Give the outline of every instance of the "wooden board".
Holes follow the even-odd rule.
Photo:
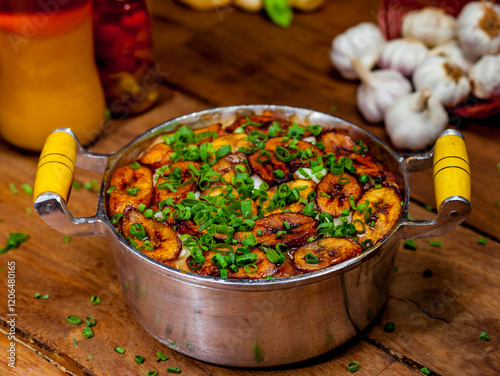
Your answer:
[[[176,353],[155,341],[139,326],[124,303],[107,240],[100,238],[73,238],[66,244],[63,235],[45,225],[36,214],[27,214],[32,198],[20,190],[22,183],[33,183],[38,155],[22,152],[0,141],[0,245],[5,243],[10,232],[25,231],[31,236],[25,244],[0,256],[0,320],[3,332],[7,331],[7,262],[16,262],[16,338],[30,347],[18,346],[16,375],[57,375],[69,373],[76,375],[143,375],[154,369],[164,376],[169,365],[179,367],[184,375],[314,375],[347,374],[346,364],[355,360],[361,365],[357,375],[419,375],[418,369],[426,367],[436,375],[473,374],[496,374],[500,368],[498,353],[500,294],[498,268],[500,208],[493,205],[499,199],[500,173],[497,168],[500,157],[500,131],[494,119],[478,124],[453,121],[465,134],[473,173],[472,213],[465,225],[437,239],[443,243],[443,248],[430,247],[427,240],[417,240],[418,251],[398,250],[397,266],[386,307],[371,328],[345,346],[312,360],[279,368],[256,370],[225,368],[200,362]],[[332,37],[358,22],[375,20],[378,2],[363,0],[346,3],[328,1],[321,13],[297,14],[291,29],[283,30],[270,23],[261,15],[247,14],[232,8],[206,13],[194,12],[172,1],[151,1],[155,19],[156,68],[165,80],[159,105],[145,114],[124,120],[115,120],[106,127],[102,138],[91,150],[103,153],[114,152],[142,132],[167,119],[209,107],[245,103],[277,103],[307,107],[327,112],[336,105],[338,115],[361,125],[387,141],[383,126],[366,124],[357,113],[355,101],[356,83],[344,81],[331,67],[328,54]],[[433,218],[435,214],[424,209],[425,204],[434,206],[431,171],[414,173],[411,178],[411,218]],[[81,189],[72,191],[69,207],[76,216],[92,216],[95,210],[96,193]],[[97,320],[93,338],[87,339],[81,335],[83,325],[76,326],[64,321],[68,315],[91,316]],[[78,170],[76,178],[79,182],[100,181],[99,175]],[[1,368],[7,344],[5,335],[0,333]],[[395,323],[396,329],[392,334],[382,330],[387,321]],[[169,361],[157,363],[155,354],[159,351],[169,357]],[[89,300],[92,295],[98,295],[102,302],[94,307]],[[33,299],[36,292],[51,295],[48,300]],[[145,356],[146,362],[140,365],[133,360],[135,355]],[[19,190],[18,196],[9,191],[9,183],[14,183]],[[478,339],[483,330],[490,336],[489,342]],[[433,270],[432,278],[423,278],[423,270]],[[488,238],[486,245],[478,245],[478,237]],[[124,355],[113,350],[116,346],[126,348]]]

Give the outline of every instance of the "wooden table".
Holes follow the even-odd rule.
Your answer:
[[[45,225],[36,214],[30,215],[25,210],[32,206],[32,198],[22,192],[15,196],[7,186],[13,182],[19,189],[24,182],[33,183],[38,155],[26,154],[1,141],[0,226],[0,244],[4,245],[10,232],[26,231],[31,238],[17,249],[0,255],[0,359],[0,374],[8,374],[6,355],[11,342],[7,338],[7,263],[14,261],[16,269],[16,366],[14,375],[143,375],[153,369],[165,376],[167,366],[178,366],[184,375],[345,375],[347,362],[356,361],[361,365],[357,375],[419,375],[419,368],[426,367],[435,375],[494,375],[500,373],[500,315],[499,240],[500,208],[493,203],[500,200],[500,129],[497,118],[476,123],[452,118],[452,124],[463,132],[468,148],[474,182],[472,192],[473,212],[462,226],[439,238],[443,248],[431,247],[428,240],[417,240],[417,251],[400,248],[396,262],[397,267],[386,306],[371,328],[345,346],[312,360],[276,369],[253,370],[224,368],[200,362],[178,354],[154,340],[139,326],[124,303],[107,241],[101,238],[73,238],[66,244],[63,235]],[[165,80],[161,89],[162,97],[158,106],[141,116],[113,122],[93,151],[114,152],[141,132],[168,118],[206,108],[231,104],[268,103],[295,105],[328,112],[335,106],[337,115],[360,125],[387,141],[383,126],[366,124],[355,107],[356,84],[342,80],[330,65],[328,54],[332,37],[360,21],[376,21],[378,0],[328,1],[321,13],[297,14],[290,29],[282,29],[270,23],[262,15],[249,14],[230,8],[204,13],[194,12],[170,0],[152,1],[155,23],[156,68]],[[426,205],[434,206],[431,172],[427,171],[411,176],[411,218],[433,218],[436,214],[425,209]],[[75,215],[93,215],[96,193],[74,189],[69,206]],[[65,318],[70,315],[96,317],[95,338],[82,338],[82,327],[66,323]],[[83,183],[101,177],[78,170],[76,180]],[[383,330],[385,322],[395,322],[395,331],[389,334]],[[156,363],[156,352],[161,352],[171,359]],[[92,295],[100,296],[102,302],[94,307],[89,300]],[[33,299],[36,292],[50,295],[49,300]],[[140,365],[134,361],[134,355],[143,355],[147,360]],[[432,278],[423,278],[423,270],[432,270]],[[115,345],[126,349],[124,355],[114,351]],[[486,332],[491,341],[480,340],[481,332]],[[477,244],[480,237],[488,239],[485,245]]]

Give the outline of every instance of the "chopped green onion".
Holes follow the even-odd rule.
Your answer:
[[[216,151],[215,154],[217,160],[227,155],[231,154],[231,146],[229,145],[224,145]]]
[[[146,218],[152,218],[153,216],[153,210],[151,209],[147,209],[147,211],[146,209],[144,213],[145,217]]]
[[[136,363],[141,364],[145,361],[145,358],[139,355],[135,355],[135,357],[134,358]]]
[[[25,183],[24,185],[23,183],[21,187],[22,189],[26,194],[31,195],[33,193],[33,189],[29,184]]]
[[[93,305],[97,305],[101,303],[101,301],[100,297],[92,295],[90,299],[90,300],[92,304]]]
[[[422,368],[418,370],[426,375],[429,375],[431,372],[425,367],[422,367]]]
[[[93,331],[88,327],[85,327],[82,332],[82,335],[86,338],[92,338],[94,335]]]
[[[9,235],[6,246],[0,248],[0,254],[2,254],[6,252],[11,249],[15,249],[19,247],[20,244],[28,240],[28,236],[26,233],[22,232],[17,232],[15,233],[9,233]]]
[[[255,273],[258,269],[257,265],[253,264],[248,264],[244,266],[245,273],[246,272],[250,274],[251,274]]]
[[[33,214],[32,213],[32,209],[30,208],[26,208],[26,213],[29,215]]]
[[[50,296],[49,294],[43,295],[40,293],[38,292],[34,294],[34,298],[37,299],[47,300],[51,297]]]
[[[481,236],[478,240],[478,244],[485,245],[487,243],[487,239],[482,237]]]
[[[226,269],[220,269],[220,277],[224,279],[227,279],[228,277],[228,270]]]
[[[145,211],[146,207],[147,206],[143,203],[141,203],[137,208],[138,211],[142,213]]]
[[[433,211],[433,207],[430,205],[425,205],[425,209],[429,211]]]
[[[347,368],[348,372],[353,373],[359,370],[359,364],[357,362],[353,361],[347,364]]]
[[[151,370],[147,372],[146,376],[157,376],[158,374],[159,373],[155,370]]]
[[[258,156],[257,158],[257,162],[260,164],[264,164],[270,161],[271,158],[271,154],[266,150],[262,150]]]
[[[73,339],[74,345],[76,349],[78,347],[77,340],[75,339]]]
[[[81,188],[81,184],[78,182],[74,181],[72,184],[72,188],[76,190],[82,189]]]
[[[81,324],[82,322],[82,320],[76,316],[68,316],[66,319],[66,321],[72,324],[77,325]]]
[[[164,361],[168,360],[170,358],[166,356],[160,352],[158,352],[156,353],[157,357],[157,362]]]
[[[9,187],[11,191],[14,195],[18,195],[19,193],[16,187],[12,182],[11,184],[10,182]]]
[[[122,217],[123,217],[123,213],[118,213],[114,214],[111,218],[111,223],[113,224],[117,224]]]
[[[280,179],[282,179],[285,175],[283,171],[279,170],[274,170],[272,173],[273,177]]]
[[[443,244],[441,243],[443,242],[437,241],[431,241],[430,240],[429,245],[434,247],[441,248]]]
[[[486,332],[482,332],[480,335],[480,340],[489,341],[490,341],[490,339],[488,335],[487,336]]]
[[[338,183],[344,185],[349,183],[350,182],[350,178],[345,176],[341,176],[338,180]]]
[[[140,223],[136,222],[131,225],[129,229],[131,235],[135,238],[141,240],[145,239],[147,237],[146,232],[144,226]]]
[[[86,317],[85,321],[87,326],[90,327],[95,327],[97,322],[96,322],[95,318],[91,317]]]
[[[395,326],[396,325],[392,322],[389,322],[385,323],[383,330],[386,332],[394,332]]]
[[[119,352],[117,353],[124,354],[126,351],[127,350],[121,347],[117,346],[116,346],[114,349],[114,351]]]
[[[286,238],[287,232],[288,231],[283,230],[282,231],[278,231],[276,234],[276,239],[282,239]]]
[[[258,231],[257,229],[257,234],[258,236],[262,236],[263,235],[263,231],[259,229]]]
[[[107,193],[108,194],[112,193],[116,188],[115,186],[112,186],[108,188]]]
[[[181,370],[177,367],[168,367],[167,370],[167,372],[172,373],[180,374],[181,372]]]
[[[362,246],[364,250],[371,248],[373,246],[373,242],[372,239],[368,239],[362,242]]]
[[[134,196],[137,195],[137,194],[140,190],[140,188],[129,188],[127,191],[130,196]]]
[[[135,161],[131,163],[130,166],[133,170],[137,170],[137,169],[141,168],[140,162],[139,164],[137,161]]]
[[[360,183],[364,184],[368,182],[368,175],[364,174],[362,174],[359,179]]]
[[[309,237],[307,240],[308,243],[315,241],[315,238],[313,237]]]
[[[417,250],[417,246],[414,240],[407,240],[406,242],[405,240],[404,247],[406,249],[413,250]]]
[[[270,262],[275,263],[275,264],[279,262],[280,258],[280,257],[276,251],[272,249],[270,249],[266,252],[266,256]]]
[[[311,264],[318,264],[319,262],[319,257],[311,253],[307,253],[304,257],[306,263]]]

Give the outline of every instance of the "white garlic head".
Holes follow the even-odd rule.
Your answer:
[[[382,50],[385,40],[379,28],[372,23],[364,22],[348,29],[343,33],[335,37],[332,42],[332,48],[330,52],[330,58],[332,63],[344,78],[349,79],[354,79],[358,78],[352,66],[351,59],[354,56],[358,57],[362,65],[370,70],[374,67],[378,60]]]
[[[484,99],[492,99],[500,96],[500,55],[484,55],[479,61],[474,64],[469,73],[469,77],[472,85],[472,92],[477,98]]]
[[[387,108],[399,97],[412,91],[412,86],[409,80],[398,71],[394,70],[381,70],[369,71],[362,65],[357,57],[353,57],[352,63],[358,77],[360,77],[361,83],[358,87],[357,92],[357,107],[365,119],[370,122],[375,123],[382,121]]]
[[[494,54],[500,52],[500,6],[484,1],[475,1],[466,4],[460,13],[457,20],[457,33],[459,42],[461,47],[465,53],[476,58],[486,54]]]
[[[464,70],[457,66],[449,62],[446,58],[439,56],[434,56],[426,59],[415,69],[412,78],[416,91],[421,91],[425,89],[430,89],[434,97],[440,100],[445,107],[452,107],[464,101],[469,95],[471,90],[471,86]]]
[[[404,149],[417,150],[422,149],[431,144],[438,138],[440,134],[446,127],[448,123],[448,115],[444,108],[438,99],[431,95],[429,89],[422,92],[415,92],[401,97],[394,102],[387,110],[384,118],[386,130],[393,144],[400,149]]]
[[[440,8],[427,7],[420,10],[413,11],[406,14],[403,19],[402,28],[402,33],[403,37],[412,37],[420,40],[431,48],[451,40],[456,36],[456,21],[454,17],[446,13]]]
[[[463,69],[466,72],[468,72],[472,65],[475,59],[465,54],[456,41],[451,41],[444,44],[439,45],[432,49],[428,52],[428,56],[441,56],[447,59],[451,63],[456,65]]]
[[[410,77],[417,65],[425,59],[429,49],[420,41],[416,39],[405,38],[403,39],[395,39],[387,42],[384,47],[380,58],[378,62],[378,67],[385,69],[393,69],[399,71],[405,76]]]

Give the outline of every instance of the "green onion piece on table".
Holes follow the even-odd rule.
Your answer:
[[[72,324],[77,325],[81,324],[82,322],[82,320],[76,316],[68,316],[66,319],[66,321]]]
[[[121,347],[117,346],[116,346],[114,349],[114,351],[119,352],[117,353],[124,354],[126,351],[127,350]]]
[[[264,0],[264,9],[269,18],[277,25],[285,28],[289,27],[292,21],[293,17],[293,13],[291,8],[287,0]]]
[[[353,361],[347,364],[347,368],[348,372],[352,373],[358,371],[359,367],[359,364],[357,362]]]

